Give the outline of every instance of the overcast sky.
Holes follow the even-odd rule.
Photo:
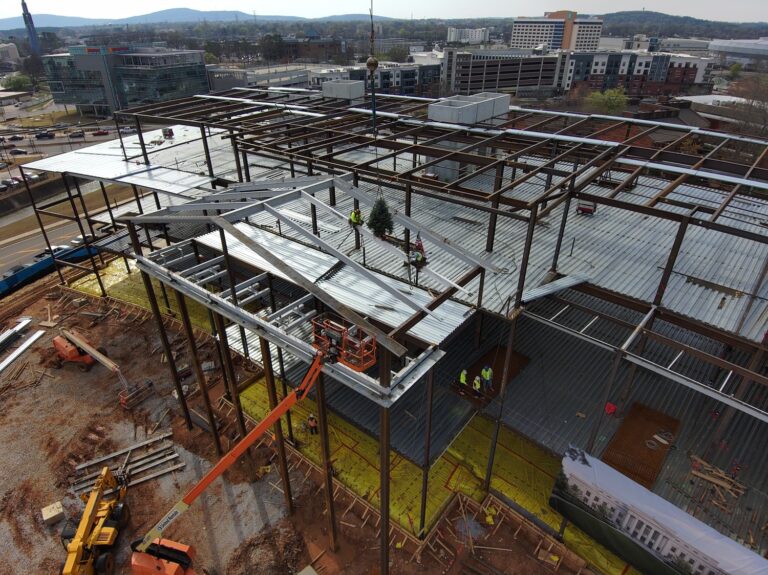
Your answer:
[[[388,17],[417,18],[511,17],[525,15],[539,15],[545,11],[572,9],[584,13],[600,14],[608,12],[645,9],[679,15],[688,15],[706,19],[732,21],[768,21],[768,0],[572,0],[543,0],[537,3],[503,0],[448,0],[415,2],[411,0],[375,0],[374,12]],[[338,14],[367,12],[369,3],[364,0],[335,0],[328,2],[313,0],[292,0],[285,2],[269,2],[245,0],[133,0],[129,2],[82,0],[27,0],[31,14],[40,13],[98,18],[120,18],[144,14],[169,8],[184,7],[202,10],[240,10],[249,14],[273,14],[315,17]],[[21,15],[20,0],[0,0],[0,18]]]

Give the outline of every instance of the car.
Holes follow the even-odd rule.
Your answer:
[[[4,162],[0,162],[0,169],[2,169],[7,168],[8,164]]]
[[[86,241],[91,242],[95,240],[94,236],[90,234],[86,234],[85,237],[81,235],[78,235],[69,243],[73,246],[78,246],[83,245]]]
[[[0,193],[6,192],[9,189],[8,186],[1,184],[0,185]]]
[[[6,142],[5,141],[5,137],[1,136],[0,137],[0,143]]]
[[[35,134],[35,138],[38,139],[54,139],[56,136],[55,132],[51,132],[46,130],[39,132]]]
[[[136,134],[137,132],[138,131],[134,128],[130,127],[123,127],[119,129],[120,134],[127,135]]]
[[[18,134],[14,134],[9,137],[9,141],[20,141],[24,140],[24,136]]]
[[[0,184],[11,188],[15,187],[19,184],[18,183],[15,179],[11,178],[10,179],[6,179],[0,180]]]
[[[82,130],[72,131],[68,136],[70,138],[85,138],[85,132]]]
[[[94,136],[104,136],[109,135],[109,131],[104,129],[100,129],[95,131],[91,134]]]
[[[42,179],[41,175],[37,174],[28,174],[27,173],[26,178],[28,182],[33,183]]]
[[[27,150],[16,148],[15,149],[11,149],[9,152],[10,155],[26,155],[28,154]]]

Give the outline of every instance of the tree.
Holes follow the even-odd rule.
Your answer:
[[[374,235],[382,239],[385,234],[391,234],[394,228],[393,219],[387,204],[383,198],[378,198],[374,204],[368,219],[367,225]]]
[[[33,86],[32,80],[29,76],[20,74],[7,77],[3,82],[3,87],[10,91],[30,91]]]
[[[393,46],[389,51],[387,55],[388,60],[395,62],[406,62],[409,55],[409,50],[403,46]]]
[[[592,92],[585,100],[585,104],[589,109],[607,114],[614,115],[619,114],[625,110],[628,104],[628,100],[621,88],[615,88],[600,92]]]
[[[768,74],[753,74],[740,81],[731,93],[744,99],[740,102],[733,105],[734,109],[738,110],[738,116],[740,120],[740,131],[763,137],[768,135]]]
[[[217,56],[211,53],[206,51],[204,55],[205,63],[208,64],[218,64],[220,60]]]
[[[742,64],[738,63],[735,63],[729,67],[729,80],[736,80],[740,76],[742,69]]]

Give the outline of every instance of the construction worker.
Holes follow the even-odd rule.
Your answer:
[[[473,389],[476,395],[481,396],[482,394],[482,382],[481,377],[478,375],[474,377],[473,384]]]
[[[361,212],[359,208],[354,208],[350,214],[349,219],[350,224],[353,228],[357,226],[362,225],[364,222]]]
[[[467,371],[468,370],[464,369],[460,372],[459,381],[459,385],[462,387],[466,387],[468,384],[467,378],[468,376]]]
[[[318,422],[314,414],[310,414],[307,421],[308,426],[310,434],[314,435],[318,433]]]
[[[493,371],[491,367],[486,364],[481,371],[481,376],[483,384],[483,388],[485,393],[490,393],[492,387],[492,383]]]
[[[412,250],[409,254],[409,260],[410,264],[416,267],[422,267],[425,262],[423,253],[417,250]]]

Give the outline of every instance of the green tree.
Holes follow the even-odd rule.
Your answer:
[[[602,113],[614,115],[619,114],[625,110],[628,104],[628,100],[621,88],[615,88],[600,92],[594,91],[586,97],[585,102],[588,109]]]
[[[734,64],[730,66],[728,75],[730,80],[736,80],[740,76],[742,69],[742,64],[738,63],[734,63]]]
[[[205,63],[208,64],[216,64],[220,61],[218,57],[210,52],[206,51],[204,55]]]
[[[30,91],[33,86],[33,81],[29,76],[22,74],[17,74],[7,77],[3,82],[3,87],[11,91]]]
[[[382,239],[385,234],[391,234],[394,228],[393,219],[387,204],[383,198],[378,198],[374,204],[368,219],[367,225],[374,235]]]
[[[408,49],[403,46],[395,46],[390,49],[387,55],[387,59],[393,62],[406,62],[409,55]]]

